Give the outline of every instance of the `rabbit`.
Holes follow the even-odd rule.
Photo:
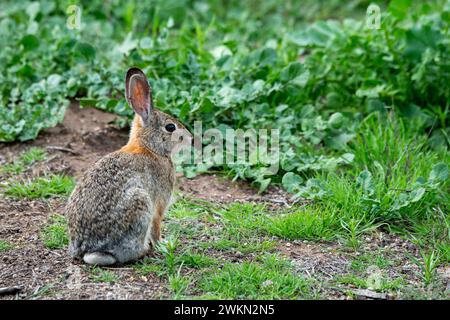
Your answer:
[[[128,143],[122,148],[103,157],[85,172],[69,199],[66,210],[70,243],[69,252],[73,258],[83,260],[86,264],[103,266],[124,263],[137,260],[145,255],[149,250],[151,245],[155,246],[161,240],[160,229],[164,214],[170,204],[174,187],[175,172],[171,154],[181,139],[173,139],[175,132],[180,137],[192,141],[192,135],[180,122],[163,112],[153,108],[152,92],[144,72],[137,68],[130,68],[126,74],[125,85],[126,99],[135,112]]]

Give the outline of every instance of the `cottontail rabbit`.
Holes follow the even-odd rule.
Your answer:
[[[119,150],[109,154],[98,161],[84,174],[71,196],[66,208],[70,241],[69,251],[73,257],[83,259],[86,263],[96,265],[108,265],[135,260],[145,255],[149,248],[150,242],[154,245],[160,240],[160,223],[170,202],[174,186],[175,174],[170,152],[181,142],[175,136],[182,137],[188,141],[193,138],[180,122],[168,115],[153,108],[151,89],[143,72],[137,68],[130,68],[126,76],[126,99],[135,112],[128,143]]]

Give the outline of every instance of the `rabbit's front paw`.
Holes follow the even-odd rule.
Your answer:
[[[159,245],[157,244],[160,244],[163,240],[161,236],[153,238],[155,237],[152,236],[150,240],[151,241],[151,245],[155,248]]]

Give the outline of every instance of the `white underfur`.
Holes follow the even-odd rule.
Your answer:
[[[92,265],[97,265],[102,266],[115,264],[116,260],[112,255],[100,253],[98,252],[94,252],[92,253],[88,253],[84,255],[83,260],[86,263]]]

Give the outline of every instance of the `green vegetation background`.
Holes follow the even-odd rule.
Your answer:
[[[449,164],[450,39],[449,34],[450,2],[445,0],[423,1],[401,0],[379,1],[382,15],[380,29],[366,28],[365,14],[369,1],[233,1],[184,0],[126,1],[3,1],[0,5],[0,142],[35,139],[39,131],[60,122],[71,99],[78,99],[82,106],[92,106],[123,116],[120,125],[126,125],[132,114],[123,97],[123,72],[132,65],[142,67],[149,76],[157,107],[174,115],[192,128],[193,120],[203,120],[203,128],[281,128],[281,168],[277,176],[269,175],[265,165],[227,165],[219,168],[234,178],[253,181],[263,191],[272,183],[279,183],[296,197],[312,200],[311,215],[298,215],[291,218],[292,229],[280,231],[284,237],[330,238],[337,229],[348,233],[350,241],[357,242],[357,236],[375,226],[381,226],[410,235],[428,252],[435,253],[441,261],[449,261]],[[67,9],[72,3],[82,7],[81,30],[67,28]],[[181,168],[188,177],[212,169],[213,165],[194,165]]]

